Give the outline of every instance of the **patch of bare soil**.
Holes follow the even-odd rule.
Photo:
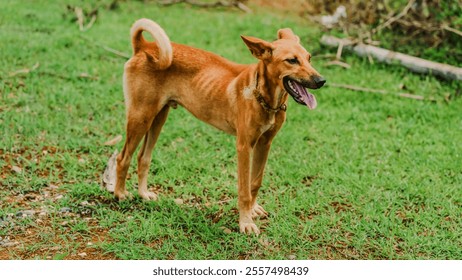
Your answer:
[[[110,241],[109,229],[99,226],[99,221],[91,215],[93,202],[82,202],[80,206],[76,208],[62,207],[58,209],[52,204],[66,195],[59,187],[51,186],[40,192],[32,192],[25,194],[12,195],[6,198],[11,203],[18,205],[23,209],[14,213],[8,213],[0,218],[0,229],[8,234],[0,236],[0,259],[82,259],[103,260],[116,258],[113,254],[104,252],[100,246],[101,242]]]
[[[116,259],[115,255],[104,252],[100,245],[102,242],[110,240],[108,229],[99,226],[99,221],[91,214],[97,201],[83,202],[77,207],[60,207],[60,201],[68,197],[67,190],[59,186],[63,182],[63,178],[57,177],[58,182],[50,182],[45,186],[38,189],[25,189],[20,186],[16,186],[7,180],[13,176],[33,176],[28,163],[33,162],[37,165],[48,156],[52,156],[57,152],[57,148],[51,147],[45,147],[38,151],[34,151],[25,149],[9,152],[0,149],[0,189],[2,209],[10,209],[0,212],[0,260],[15,259],[91,259],[95,260]],[[63,169],[59,162],[53,162],[52,166],[46,165],[47,167],[34,170],[33,175],[43,178],[47,178],[51,172],[62,171]]]

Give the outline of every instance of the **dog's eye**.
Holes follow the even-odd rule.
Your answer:
[[[287,62],[291,64],[299,64],[299,62],[297,58],[292,58],[290,59],[286,59]]]

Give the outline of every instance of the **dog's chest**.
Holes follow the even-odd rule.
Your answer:
[[[264,133],[269,130],[274,126],[274,122],[273,124],[269,124],[261,126],[260,128],[260,132],[263,133]]]
[[[275,123],[275,119],[274,116],[270,118],[264,123],[262,125],[261,123],[259,129],[262,134],[273,128]]]

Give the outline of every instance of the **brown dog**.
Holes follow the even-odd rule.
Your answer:
[[[139,19],[131,28],[133,56],[125,65],[124,78],[124,90],[127,116],[126,139],[123,149],[117,158],[115,195],[120,201],[129,195],[125,187],[126,176],[132,156],[139,143],[144,138],[144,142],[138,156],[138,192],[143,199],[155,200],[157,195],[147,190],[147,179],[152,151],[167,117],[170,107],[182,106],[199,119],[227,133],[237,136],[238,172],[238,194],[239,224],[241,232],[258,234],[259,230],[253,221],[254,217],[267,215],[266,211],[255,201],[262,182],[263,173],[272,141],[285,120],[288,94],[298,103],[306,105],[311,109],[316,108],[316,98],[305,89],[318,89],[326,82],[310,64],[310,55],[299,43],[299,38],[289,28],[278,30],[278,40],[271,43],[254,37],[241,36],[251,53],[260,61],[256,64],[250,65],[236,64],[210,52],[171,42],[161,27],[151,20]],[[155,43],[145,41],[142,35],[143,30],[148,32],[156,39]]]

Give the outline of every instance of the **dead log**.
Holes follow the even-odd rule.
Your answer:
[[[384,62],[388,64],[394,64],[398,63],[414,72],[424,74],[431,74],[449,80],[458,80],[462,81],[462,68],[456,67],[448,64],[438,63],[412,56],[397,52],[394,52],[386,49],[360,43],[356,43],[349,39],[342,39],[332,36],[324,35],[321,39],[321,43],[328,46],[335,47],[342,45],[344,49],[350,50],[363,57],[372,57],[381,62]]]

